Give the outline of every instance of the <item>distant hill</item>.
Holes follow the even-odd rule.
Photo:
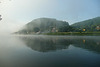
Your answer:
[[[69,26],[69,23],[65,21],[62,21],[51,18],[39,18],[32,21],[28,23],[24,26],[23,27],[22,29],[17,32],[14,33],[23,34],[30,34],[39,33],[43,33],[58,32],[83,32],[81,31],[85,29],[85,31],[91,32],[96,31],[100,31],[100,17],[96,17],[96,18],[91,19],[79,22],[76,23]]]
[[[49,32],[53,31],[53,32],[58,30],[58,29],[62,27],[69,26],[68,22],[64,21],[57,20],[52,18],[40,18],[36,19],[30,22],[23,27],[24,28],[17,32],[18,33],[29,33],[36,32],[34,33],[39,32],[46,32],[44,33]]]
[[[100,26],[100,17],[96,17],[96,18],[91,19],[80,22],[78,22],[74,24],[70,25],[73,27],[79,29],[86,29],[86,31],[97,31],[96,27],[99,26]]]

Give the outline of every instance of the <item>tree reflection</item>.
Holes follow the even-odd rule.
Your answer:
[[[41,52],[56,51],[54,50],[68,49],[68,48],[70,45],[80,48],[86,49],[90,51],[94,51],[95,52],[100,53],[100,39],[90,38],[79,38],[75,37],[77,38],[71,37],[31,37],[25,36],[27,37],[20,37],[20,40],[21,38],[23,42],[29,47],[34,50]]]

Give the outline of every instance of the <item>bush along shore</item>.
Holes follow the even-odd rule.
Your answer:
[[[75,36],[73,35],[85,36],[100,36],[100,32],[56,32],[54,33],[45,33],[42,35],[72,35]]]

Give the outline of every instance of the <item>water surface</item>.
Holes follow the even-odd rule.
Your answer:
[[[35,36],[29,35],[25,36],[20,35],[22,36],[0,36],[0,67],[100,67],[100,36],[82,36],[41,36]]]

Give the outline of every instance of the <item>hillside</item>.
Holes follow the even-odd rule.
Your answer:
[[[69,26],[68,22],[64,21],[60,21],[55,19],[49,18],[40,18],[36,19],[30,22],[23,27],[24,28],[17,32],[18,33],[25,33],[23,34],[30,33],[43,32],[47,33],[45,32],[53,32],[58,31],[59,27],[60,28]]]
[[[100,26],[100,17],[95,17],[97,18],[90,19],[85,21],[79,22],[76,23],[71,25],[73,27],[79,29],[86,29],[86,31],[97,31],[96,27],[97,29],[97,26]]]
[[[59,32],[80,32],[84,31],[82,30],[85,29],[85,31],[89,32],[100,31],[100,17],[96,17],[96,18],[91,19],[79,22],[76,23],[71,25],[70,27],[68,23],[69,22],[57,20],[52,18],[40,18],[33,20],[25,25],[24,27],[23,25],[23,28],[17,32],[14,33],[23,34],[29,34],[40,33],[44,33]]]

